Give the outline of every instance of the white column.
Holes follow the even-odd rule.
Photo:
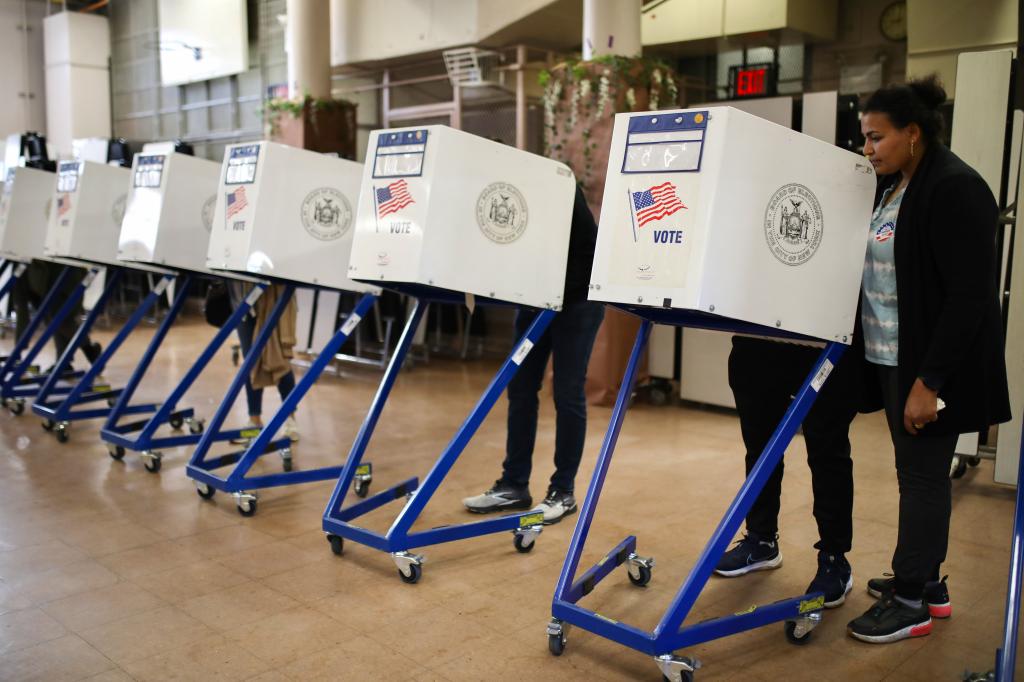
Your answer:
[[[587,60],[604,55],[616,55],[630,57],[637,57],[641,55],[641,10],[642,0],[584,0],[583,37],[583,59]]]
[[[288,57],[288,93],[290,98],[299,98],[308,93],[315,98],[329,98],[331,91],[331,53],[330,34],[331,28],[329,0],[287,0],[286,50]]]

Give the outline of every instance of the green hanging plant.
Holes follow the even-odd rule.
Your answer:
[[[318,114],[347,109],[355,110],[356,106],[353,102],[344,99],[322,98],[315,98],[307,92],[300,98],[275,98],[266,100],[258,112],[261,116],[265,116],[270,125],[272,132],[276,132],[279,118],[283,115],[288,115],[296,119],[301,119],[305,111],[309,111],[309,120],[314,129],[318,131]]]

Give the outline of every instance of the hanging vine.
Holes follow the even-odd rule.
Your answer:
[[[679,88],[675,72],[668,64],[656,59],[605,56],[586,61],[571,60],[540,73],[539,80],[543,93],[545,154],[569,165],[586,189],[595,171],[595,152],[598,146],[595,136],[595,128],[608,126],[615,113],[679,107]]]

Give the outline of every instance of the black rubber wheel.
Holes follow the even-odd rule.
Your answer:
[[[162,459],[158,457],[153,457],[151,458],[146,458],[144,461],[144,467],[148,472],[152,473],[156,473],[160,471],[162,467]]]
[[[252,517],[257,511],[257,500],[249,500],[245,502],[237,505],[238,513],[245,517]]]
[[[112,459],[120,461],[124,458],[125,454],[125,449],[121,446],[117,446],[112,450],[108,450],[108,453]]]
[[[971,467],[975,467],[979,466],[981,462],[981,458],[978,456],[971,456],[966,458],[967,464]]]
[[[788,642],[795,645],[800,646],[806,645],[811,639],[813,631],[808,632],[801,637],[797,637],[795,634],[797,623],[796,621],[785,621],[785,635]]]
[[[402,581],[408,584],[414,584],[418,582],[422,575],[422,567],[418,564],[410,564],[409,568],[411,573],[407,575],[399,569],[398,573]]]
[[[189,425],[189,430],[191,434],[196,435],[203,433],[205,425],[204,422],[197,420],[193,420]]]
[[[548,647],[551,654],[555,656],[561,656],[565,650],[566,640],[563,634],[548,634]]]
[[[960,459],[955,468],[951,474],[951,479],[959,479],[963,477],[966,472],[968,464],[964,459]]]
[[[293,469],[293,460],[291,456],[282,459],[282,467],[284,472],[291,472]]]
[[[355,493],[358,497],[363,498],[367,496],[370,484],[370,481],[358,480],[353,483]]]
[[[340,557],[343,553],[344,545],[344,539],[338,535],[328,534],[327,539],[330,545],[332,553]]]
[[[55,433],[57,441],[62,444],[66,443],[70,440],[70,435],[67,429],[63,428],[64,429],[56,429]]]
[[[110,398],[107,398],[106,402],[109,407],[114,407],[117,403],[117,398],[113,397],[108,397]]]
[[[24,411],[24,403],[20,401],[17,400],[8,402],[8,408],[11,414],[15,416],[20,416]]]
[[[213,498],[217,489],[207,484],[200,484],[202,485],[197,485],[196,490],[197,494],[204,500],[208,500]]]
[[[694,672],[684,671],[681,674],[681,678],[683,682],[694,682]],[[663,675],[662,680],[665,682],[670,682],[668,677]]]
[[[648,399],[651,405],[659,407],[667,405],[669,401],[669,393],[664,389],[660,387],[653,387],[649,390]]]
[[[650,568],[641,565],[639,567],[639,577],[634,577],[633,573],[627,571],[627,574],[630,581],[634,586],[643,587],[647,585],[650,581],[652,576],[652,572]]]
[[[516,550],[520,553],[527,553],[531,552],[536,544],[535,538],[530,544],[525,544],[525,536],[517,534],[514,537],[514,545]]]
[[[51,431],[55,428],[56,424],[53,420],[47,419],[42,422],[42,428],[46,431]]]
[[[172,416],[169,420],[169,425],[175,430],[181,429],[184,423],[184,419],[180,416]]]

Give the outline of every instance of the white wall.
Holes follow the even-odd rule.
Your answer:
[[[0,99],[4,104],[0,109],[0,136],[32,130],[46,133],[45,106],[45,91],[42,18],[46,15],[46,4],[37,0],[0,0]],[[23,8],[28,19],[28,31],[24,31]]]

